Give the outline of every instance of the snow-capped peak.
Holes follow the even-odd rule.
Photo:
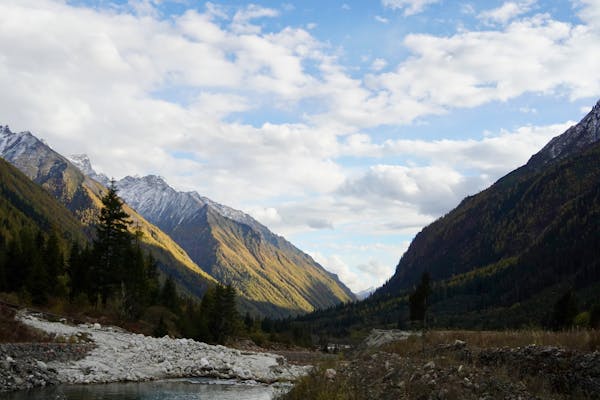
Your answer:
[[[0,126],[0,155],[8,161],[13,162],[18,159],[23,158],[29,159],[36,156],[40,147],[40,146],[47,147],[39,140],[28,131],[16,133],[17,132],[12,132],[8,126]]]
[[[249,226],[269,239],[274,240],[273,235],[268,229],[250,216],[240,211],[216,202],[195,192],[182,192],[174,190],[161,176],[150,175],[142,177],[135,177],[127,176],[116,183],[119,190],[119,196],[146,218],[162,228],[172,228],[184,221],[192,219],[203,207],[207,207],[224,217]]]
[[[89,177],[106,186],[110,185],[110,180],[105,174],[101,173],[97,173],[92,166],[90,159],[86,154],[72,154],[67,157],[71,163],[77,167],[83,174]]]
[[[600,102],[599,100],[589,113],[577,124],[570,128],[562,134],[554,138],[541,150],[530,158],[528,165],[539,168],[549,163],[566,158],[572,155],[583,151],[592,145],[600,141]]]
[[[68,155],[68,159],[86,175],[96,174],[96,171],[92,167],[89,157],[85,154],[73,154],[69,156]]]

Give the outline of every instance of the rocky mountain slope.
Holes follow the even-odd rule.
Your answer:
[[[429,271],[435,279],[443,279],[519,255],[527,248],[535,244],[564,211],[571,202],[598,188],[599,181],[593,178],[600,174],[600,169],[596,168],[594,147],[600,140],[600,101],[582,121],[551,141],[524,166],[508,174],[489,188],[476,195],[465,198],[457,208],[425,228],[417,235],[400,261],[388,287],[407,288],[416,282],[423,271]]]
[[[127,203],[126,210],[143,233],[143,239],[152,250],[165,273],[172,276],[186,292],[201,295],[208,284],[219,282],[234,285],[239,291],[243,309],[261,315],[282,316],[314,310],[354,299],[353,294],[334,275],[329,273],[307,255],[296,248],[283,238],[276,235],[248,215],[212,201],[195,193],[176,192],[159,177],[150,176],[142,178],[127,177],[118,182],[119,194]],[[14,133],[7,127],[0,127],[0,154],[53,195],[63,204],[89,229],[96,218],[107,177],[94,171],[88,158],[84,155],[71,156],[70,160],[57,153],[29,132]]]
[[[547,164],[559,161],[584,151],[594,144],[600,141],[600,102],[598,102],[588,114],[577,124],[568,129],[566,132],[554,138],[528,161],[527,166],[528,169],[541,169]]]
[[[570,287],[574,288],[583,303],[592,301],[600,281],[600,253],[594,250],[600,247],[600,101],[582,121],[551,141],[525,165],[502,178],[489,188],[476,195],[465,198],[458,207],[422,230],[415,238],[401,259],[394,275],[376,294],[393,296],[410,289],[426,270],[441,287],[434,297],[439,315],[456,313],[453,321],[466,320],[465,312],[484,313],[497,319],[509,314],[511,319],[523,323],[531,319],[540,322],[559,293]]]
[[[92,233],[90,227],[94,222],[101,206],[101,197],[106,188],[97,181],[86,176],[66,158],[56,152],[29,132],[14,133],[6,126],[0,126],[0,156],[15,166],[33,181],[40,185],[67,207],[88,230],[88,234]],[[217,282],[193,262],[184,250],[162,231],[126,205],[125,209],[130,215],[135,224],[144,234],[142,240],[158,261],[161,271],[173,277],[184,291],[200,296],[209,285]]]
[[[215,202],[194,192],[177,192],[161,178],[154,175],[140,178],[126,177],[117,183],[121,196],[142,215],[172,237],[180,245],[185,249],[193,260],[218,281],[233,285],[254,307],[255,312],[263,315],[282,316],[324,308],[354,299],[353,294],[336,276],[328,272],[309,256],[298,249],[282,237],[274,234],[267,228],[245,213]]]
[[[38,185],[33,182],[19,170],[4,160],[0,159],[0,218],[3,222],[0,228],[0,237],[7,242],[22,229],[38,230],[49,234],[54,229],[66,239],[71,240],[83,239],[84,235],[82,226],[76,218],[61,204],[57,200]]]
[[[508,174],[484,191],[466,198],[454,209],[419,232],[401,259],[393,276],[371,296],[363,301],[299,317],[296,322],[321,335],[348,336],[353,331],[379,326],[391,327],[407,325],[409,313],[408,298],[425,271],[432,277],[432,291],[428,301],[428,325],[446,327],[499,329],[538,326],[555,326],[554,308],[565,295],[574,300],[568,313],[588,312],[589,320],[600,305],[600,215],[600,102],[581,122],[553,140],[523,166]]]

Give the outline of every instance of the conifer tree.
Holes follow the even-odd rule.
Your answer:
[[[38,231],[35,237],[35,245],[28,243],[24,255],[28,264],[28,272],[25,283],[25,288],[31,296],[32,300],[35,305],[41,305],[47,302],[50,289],[49,283],[48,272],[44,263],[42,254],[42,250],[44,247],[44,238],[41,232]]]
[[[55,231],[52,231],[46,240],[43,253],[45,265],[46,264],[48,284],[51,294],[56,295],[58,294],[58,278],[64,271],[64,257],[60,247],[58,235]]]
[[[168,328],[165,322],[164,323],[164,318],[161,316],[157,325],[154,329],[153,334],[154,337],[163,337],[168,334]]]
[[[172,311],[176,313],[179,311],[179,301],[176,290],[175,285],[171,277],[167,277],[163,285],[160,296],[161,304],[168,308]]]
[[[422,275],[420,284],[418,285],[416,289],[409,297],[410,321],[421,321],[425,322],[425,317],[428,304],[427,300],[431,293],[430,280],[429,273],[425,272]]]
[[[223,288],[223,297],[221,309],[222,313],[223,321],[223,334],[226,338],[230,337],[234,335],[238,332],[239,328],[239,322],[240,318],[239,314],[237,310],[236,301],[236,290],[231,285],[227,285],[227,286]]]
[[[552,328],[557,330],[571,327],[573,325],[573,321],[578,312],[577,299],[572,289],[570,289],[558,299],[554,305],[552,313],[551,322]]]
[[[123,201],[118,197],[114,179],[112,180],[106,194],[102,199],[103,206],[100,213],[99,222],[96,229],[96,239],[94,242],[94,250],[96,258],[96,266],[94,275],[94,279],[97,283],[97,289],[102,301],[105,306],[108,299],[121,285],[124,273],[124,263],[126,250],[131,246],[131,236],[127,229],[131,223],[129,216],[123,209]]]
[[[4,236],[0,235],[0,292],[6,291],[8,287],[7,284],[7,273],[6,269],[7,257],[7,252],[8,250],[6,245],[6,241]]]

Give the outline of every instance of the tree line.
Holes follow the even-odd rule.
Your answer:
[[[75,240],[71,243],[66,242],[56,229],[48,233],[32,225],[4,230],[0,229],[0,292],[14,292],[22,303],[43,306],[59,303],[67,304],[83,309],[90,308],[97,314],[116,313],[119,320],[127,322],[149,319],[146,323],[153,325],[152,333],[158,336],[170,334],[192,338],[212,343],[222,343],[242,330],[243,322],[236,308],[236,292],[233,287],[217,285],[208,289],[201,301],[183,296],[177,291],[175,283],[170,277],[166,277],[160,282],[157,263],[150,253],[144,251],[141,244],[142,232],[134,227],[129,215],[123,210],[123,202],[118,196],[115,185],[113,181],[102,199],[102,206],[95,229],[94,240],[84,243]]]

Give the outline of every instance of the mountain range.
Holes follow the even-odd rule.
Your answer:
[[[554,304],[567,292],[573,292],[585,310],[600,301],[600,172],[600,105],[599,101],[580,122],[552,140],[524,165],[501,178],[487,189],[466,198],[454,209],[420,231],[401,258],[392,277],[363,302],[348,302],[356,298],[339,280],[283,238],[274,234],[247,214],[215,202],[194,192],[181,192],[173,189],[159,176],[126,177],[117,182],[120,194],[132,208],[127,208],[135,220],[142,224],[149,247],[163,256],[161,266],[164,273],[174,277],[181,289],[190,293],[200,293],[203,287],[218,282],[234,285],[240,293],[243,309],[260,315],[281,316],[299,314],[316,309],[327,309],[301,317],[296,321],[309,323],[319,331],[346,333],[349,326],[395,325],[407,318],[407,298],[426,271],[431,277],[433,285],[429,301],[431,321],[439,326],[477,328],[503,328],[545,324]],[[87,157],[80,155],[68,160],[27,132],[13,133],[5,126],[0,131],[0,154],[58,199],[83,223],[83,231],[93,221],[107,177],[94,171]]]
[[[310,257],[280,236],[276,235],[249,215],[213,201],[194,192],[181,192],[171,188],[162,177],[151,175],[143,177],[126,177],[116,182],[121,197],[138,212],[177,242],[204,271],[221,283],[234,285],[242,297],[249,301],[247,305],[256,314],[282,316],[301,313],[331,306],[343,302],[354,300],[354,295],[335,275],[328,272]],[[89,176],[99,180],[106,179],[105,175],[95,173],[87,156],[70,157]]]
[[[104,186],[85,175],[65,157],[56,152],[29,132],[14,133],[6,126],[0,126],[0,155],[52,195],[78,219],[87,235],[91,237],[93,226],[101,207],[101,198],[106,191]],[[142,241],[147,250],[151,251],[163,273],[176,278],[183,292],[196,296],[201,296],[209,285],[214,285],[216,281],[195,264],[184,250],[158,228],[150,223],[126,204],[124,209],[130,216],[135,226],[143,233]]]
[[[119,194],[126,202],[125,209],[131,216],[137,228],[143,232],[143,241],[159,262],[160,270],[167,276],[172,276],[182,292],[200,297],[209,285],[220,283],[233,285],[239,292],[241,309],[261,316],[284,316],[306,312],[352,300],[354,296],[335,275],[328,272],[311,258],[283,238],[274,234],[248,215],[212,201],[193,192],[177,192],[160,177],[149,176],[141,178],[126,177],[117,183]],[[100,200],[110,180],[105,175],[96,173],[86,155],[71,156],[69,160],[56,152],[29,132],[14,133],[5,125],[0,130],[0,155],[45,189],[77,217],[89,238],[101,205]]]

